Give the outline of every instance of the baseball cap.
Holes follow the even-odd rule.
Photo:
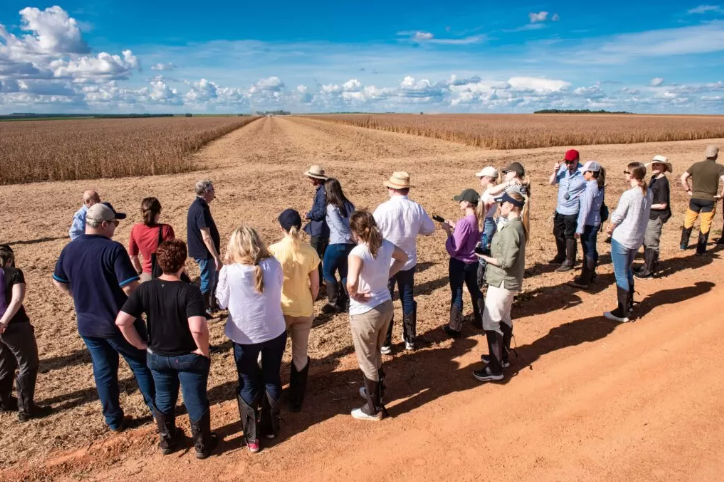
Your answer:
[[[713,158],[718,156],[719,149],[717,146],[713,145],[709,145],[706,149],[706,157],[709,158]]]
[[[104,202],[95,204],[89,208],[86,215],[86,219],[96,222],[96,223],[107,222],[114,220],[121,220],[127,218],[125,213],[116,212],[112,205],[108,202]]]
[[[487,166],[480,171],[481,172],[476,173],[476,177],[483,178],[481,177],[486,177],[497,178],[498,176],[498,170],[492,166]]]
[[[525,175],[525,170],[522,164],[518,162],[513,162],[501,171],[504,173],[504,174],[508,172],[514,172],[520,177],[526,176]]]
[[[501,203],[508,202],[516,206],[522,208],[526,202],[517,200],[511,196],[506,192],[504,192],[502,196],[496,198],[493,200],[497,203]]]
[[[471,189],[465,189],[461,194],[454,197],[453,199],[458,202],[465,201],[474,204],[478,204],[479,200],[479,195],[475,190]]]
[[[284,230],[288,232],[293,227],[300,228],[302,224],[302,220],[300,214],[296,210],[292,209],[287,209],[281,213],[278,218],[278,221]]]
[[[566,152],[564,158],[565,161],[574,161],[578,160],[580,157],[578,150],[572,149],[567,151]]]
[[[583,172],[600,172],[601,168],[600,164],[595,161],[588,161],[584,164],[583,168]]]

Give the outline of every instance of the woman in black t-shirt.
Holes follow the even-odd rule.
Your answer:
[[[658,266],[660,240],[663,226],[671,216],[670,193],[670,185],[665,173],[672,172],[672,165],[665,156],[657,155],[646,167],[651,169],[653,175],[650,180],[649,187],[653,195],[651,210],[644,238],[644,264],[633,270],[636,277],[640,279],[644,279],[653,277]]]
[[[18,419],[23,423],[32,418],[38,418],[50,414],[50,407],[40,407],[33,402],[39,363],[38,350],[33,328],[23,306],[26,287],[23,272],[14,267],[15,261],[14,253],[9,245],[0,245],[0,268],[4,282],[0,289],[5,309],[0,315],[0,411],[18,410]],[[16,381],[17,399],[11,396],[16,367],[19,368]]]
[[[210,409],[207,394],[207,386],[210,366],[209,345],[209,334],[205,314],[205,303],[199,288],[180,280],[187,256],[186,244],[180,240],[169,240],[160,244],[157,250],[157,261],[164,275],[140,285],[128,299],[118,315],[116,323],[127,340],[137,348],[147,350],[147,363],[154,380],[156,391],[154,403],[154,413],[160,437],[159,447],[164,455],[174,452],[179,432],[175,425],[175,409],[180,385],[189,417],[197,458],[206,459],[218,442],[218,436],[210,431]],[[140,337],[133,323],[144,313],[146,314],[149,338],[148,343]]]

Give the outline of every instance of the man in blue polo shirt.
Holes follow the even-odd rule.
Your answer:
[[[556,212],[555,211],[553,232],[556,241],[557,255],[550,263],[562,265],[555,271],[562,272],[573,270],[575,265],[577,250],[577,244],[575,236],[580,205],[580,198],[586,187],[586,181],[583,175],[582,167],[579,162],[579,151],[571,149],[565,153],[563,167],[559,161],[555,165],[549,180],[551,185],[559,184]]]
[[[86,217],[86,233],[66,245],[57,261],[53,276],[54,284],[73,297],[77,318],[78,330],[91,355],[94,376],[106,423],[112,431],[121,431],[125,428],[123,411],[120,406],[118,380],[119,353],[125,359],[133,372],[146,404],[153,412],[154,386],[152,375],[146,365],[146,352],[138,349],[127,342],[115,324],[115,320],[126,299],[138,286],[139,278],[124,247],[119,243],[111,240],[120,219],[125,219],[125,213],[117,213],[109,203],[98,203],[89,208]],[[136,328],[145,335],[145,325],[138,319]]]
[[[206,304],[207,318],[212,318],[212,314],[216,306],[215,291],[218,278],[218,273],[221,269],[223,264],[220,255],[220,235],[210,211],[209,205],[215,198],[215,190],[211,181],[207,180],[197,181],[195,188],[196,198],[189,208],[187,216],[187,237],[188,255],[196,261],[200,270],[200,288]]]

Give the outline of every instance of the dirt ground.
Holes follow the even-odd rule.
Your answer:
[[[302,119],[263,118],[211,144],[197,156],[206,170],[182,175],[0,186],[0,242],[11,242],[28,283],[26,308],[35,327],[42,359],[36,401],[56,408],[52,416],[21,425],[13,415],[0,414],[0,480],[330,480],[418,480],[424,478],[455,480],[718,480],[724,467],[723,391],[724,339],[719,307],[724,271],[717,249],[702,258],[678,250],[679,229],[685,206],[684,191],[672,185],[674,217],[664,228],[661,278],[638,282],[637,323],[616,325],[600,316],[614,305],[615,291],[607,244],[600,242],[601,264],[598,283],[587,293],[566,285],[573,275],[554,273],[546,263],[555,254],[550,223],[555,204],[555,189],[546,185],[549,171],[565,149],[487,151],[442,141]],[[224,439],[213,458],[197,462],[191,448],[163,458],[157,451],[154,430],[129,370],[122,363],[122,405],[138,427],[115,435],[104,428],[88,355],[76,330],[72,301],[54,289],[50,277],[57,256],[68,241],[66,232],[84,189],[93,188],[131,218],[119,226],[116,239],[126,245],[132,223],[140,221],[140,200],[150,194],[159,198],[164,208],[162,220],[173,225],[178,237],[185,238],[185,217],[196,179],[209,178],[215,182],[218,199],[211,206],[223,239],[241,222],[255,226],[270,243],[280,237],[275,218],[286,207],[308,210],[314,191],[301,174],[311,164],[320,163],[339,180],[355,205],[372,209],[387,198],[381,183],[394,170],[409,170],[414,186],[411,196],[430,211],[452,219],[460,216],[451,196],[477,184],[474,173],[487,163],[502,167],[514,159],[523,162],[533,180],[532,237],[528,250],[526,287],[513,311],[518,352],[505,383],[481,385],[470,376],[486,347],[480,332],[466,324],[463,338],[450,342],[440,330],[450,311],[444,234],[419,239],[420,262],[416,283],[422,349],[410,354],[400,350],[398,324],[394,356],[386,357],[390,419],[376,424],[353,421],[347,413],[361,403],[356,392],[362,378],[354,356],[346,315],[318,316],[310,339],[311,372],[304,412],[295,415],[283,409],[282,436],[254,456],[240,446],[240,426],[234,398],[236,375],[222,320],[211,326],[212,342],[223,349],[213,356],[209,390],[212,407],[212,426]],[[671,158],[677,178],[715,140],[579,147],[584,160],[595,159],[609,169],[607,202],[612,208],[625,187],[620,174],[629,160],[646,161],[659,152]],[[721,215],[717,215],[714,233],[721,233]],[[289,349],[282,370],[288,380]],[[187,418],[179,420],[189,436]]]

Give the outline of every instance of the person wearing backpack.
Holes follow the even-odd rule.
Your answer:
[[[592,281],[598,261],[597,242],[597,236],[602,223],[602,213],[604,206],[605,170],[600,164],[594,161],[587,161],[582,169],[586,183],[586,188],[581,197],[575,237],[581,241],[584,258],[581,275],[570,282],[571,286],[587,289]]]
[[[142,200],[141,207],[143,222],[134,225],[131,232],[128,251],[133,265],[140,277],[141,282],[148,281],[161,275],[161,271],[156,260],[156,251],[159,245],[164,241],[175,239],[174,229],[169,224],[160,224],[159,220],[162,208],[158,199],[154,197],[147,197]],[[142,258],[142,264],[139,258],[139,253]],[[154,275],[154,268],[157,273]]]

